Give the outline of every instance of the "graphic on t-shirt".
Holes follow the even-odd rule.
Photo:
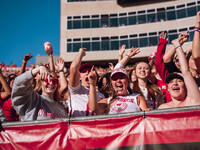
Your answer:
[[[111,108],[113,111],[118,112],[124,111],[128,106],[128,104],[120,102],[121,101],[117,100],[116,101],[112,103]]]

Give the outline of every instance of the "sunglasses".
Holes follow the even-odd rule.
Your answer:
[[[55,85],[59,84],[58,83],[58,79],[54,78],[50,78],[48,81],[48,78],[45,80],[44,81],[48,86],[49,82],[49,81],[53,83]]]

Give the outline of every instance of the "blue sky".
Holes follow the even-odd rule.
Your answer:
[[[0,62],[4,62],[5,64],[9,64],[14,63],[18,66],[20,66],[22,62],[24,55],[30,53],[34,56],[30,59],[28,65],[30,65],[30,62],[35,63],[36,55],[46,55],[44,50],[43,43],[47,41],[51,42],[54,51],[54,55],[60,55],[60,49],[59,51],[60,45],[60,0],[0,0],[0,53],[1,51],[0,58]]]

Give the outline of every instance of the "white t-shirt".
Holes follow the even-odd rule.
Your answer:
[[[124,113],[129,112],[133,112],[140,111],[140,109],[137,103],[137,96],[141,94],[133,93],[133,94],[126,96],[117,96],[114,102],[111,104],[109,113],[108,114]],[[107,104],[109,104],[111,99],[111,97],[109,97],[107,101]]]
[[[89,95],[89,88],[84,87],[84,86],[79,83],[80,84],[76,87],[73,87],[73,88],[69,86],[69,90],[71,99],[68,104],[69,112],[70,113],[71,113],[73,117],[86,116],[92,115],[92,114],[89,109],[88,105]],[[98,92],[97,93],[97,102],[104,98],[106,97],[102,94],[103,93]]]

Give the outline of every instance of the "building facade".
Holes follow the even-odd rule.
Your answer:
[[[118,50],[121,45],[126,44],[127,52],[132,46],[141,48],[141,52],[132,59],[132,63],[141,60],[145,60],[152,52],[156,51],[157,45],[159,41],[159,34],[163,31],[167,31],[169,40],[169,47],[172,40],[178,37],[179,34],[188,30],[190,34],[190,39],[185,43],[183,48],[186,50],[192,47],[192,43],[194,31],[194,26],[197,12],[200,11],[200,1],[194,0],[147,0],[117,0],[101,0],[97,1],[91,0],[61,0],[60,35],[60,55],[68,65],[73,60],[80,47],[84,47],[87,48],[86,55],[83,59],[83,62],[87,62],[104,65],[108,62],[117,62],[118,56]]]

